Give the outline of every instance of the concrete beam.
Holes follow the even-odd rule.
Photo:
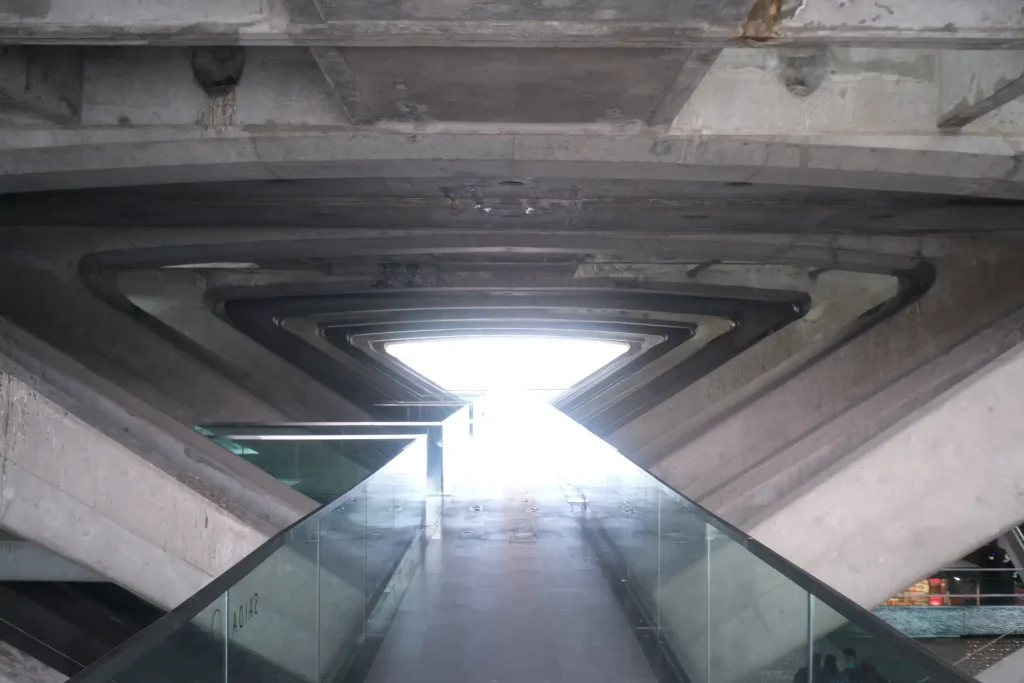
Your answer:
[[[875,137],[878,147],[894,146],[901,137],[937,133],[933,126],[940,112],[946,113],[964,98],[975,99],[975,89],[988,82],[994,85],[1003,74],[990,78],[982,73],[996,63],[1012,61],[1008,52],[957,51],[870,49],[833,46],[813,50],[775,49],[755,50],[725,49],[671,129],[677,133],[776,135],[840,135],[849,139]],[[1015,103],[970,125],[967,130],[981,136],[1006,136],[1018,134],[1024,129],[1024,103]],[[744,101],[757,104],[750,107],[735,107],[738,94]],[[971,75],[976,67],[978,74],[972,86]]]
[[[972,138],[948,140],[935,129],[940,93],[940,53],[936,51],[851,48],[728,50],[702,49],[607,51],[538,50],[527,59],[523,50],[481,50],[473,54],[488,74],[451,73],[455,65],[466,63],[459,50],[375,50],[335,48],[250,48],[245,51],[245,73],[226,108],[220,98],[207,96],[197,85],[185,51],[132,45],[116,49],[85,49],[81,123],[98,138],[153,139],[158,134],[180,136],[197,126],[248,135],[276,130],[322,132],[380,120],[379,127],[420,134],[445,129],[484,133],[550,129],[563,132],[603,131],[607,134],[657,134],[644,128],[645,121],[661,127],[680,115],[672,131],[680,135],[739,134],[805,136],[840,135],[846,143],[870,147],[912,146],[926,149],[940,141],[948,146],[1008,148],[1006,137],[1024,135],[1024,102],[1011,104],[971,125]],[[398,104],[424,106],[422,122],[403,114]],[[554,90],[542,103],[528,95],[537,88]],[[13,140],[21,145],[42,138],[39,130]],[[582,82],[569,90],[557,86],[564,79]],[[757,102],[757,107],[736,107],[738,95],[741,102]],[[585,94],[592,104],[573,103]],[[347,107],[351,122],[338,103],[339,99]],[[979,56],[985,52],[949,53]],[[587,78],[602,81],[588,87]]]
[[[0,641],[0,683],[62,683],[67,680],[67,677],[17,649],[7,643]]]
[[[672,83],[664,94],[661,101],[647,122],[651,126],[668,126],[672,124],[679,112],[700,85],[721,53],[721,50],[709,49],[690,49],[678,73]]]
[[[264,543],[270,535],[316,507],[310,502],[276,527],[255,518],[209,470],[196,461],[189,470],[170,472],[174,463],[153,463],[162,455],[124,445],[137,424],[124,415],[117,437],[103,432],[79,418],[87,409],[48,382],[63,382],[61,364],[46,364],[40,373],[30,373],[6,354],[13,347],[0,344],[0,468],[0,528],[32,540],[106,577],[152,603],[166,609],[174,607]],[[232,588],[230,599],[233,609],[257,600],[261,618],[249,623],[233,642],[300,676],[316,678],[318,631],[326,643],[347,643],[351,629],[362,628],[364,593],[318,565],[299,546],[312,540],[305,529]],[[224,603],[218,599],[192,622],[198,627],[220,631],[224,626]],[[318,624],[309,620],[322,589],[337,608]],[[249,492],[273,507],[273,490],[257,491],[254,485]],[[347,549],[341,548],[330,559],[344,565]],[[250,466],[232,455],[240,475]],[[104,403],[102,391],[92,394],[93,403]],[[275,481],[268,488],[289,488]],[[60,396],[61,404],[46,394]],[[279,577],[290,576],[283,586]]]
[[[219,375],[216,370],[162,336],[165,332],[127,305],[118,308],[101,300],[82,284],[74,266],[51,264],[51,268],[36,268],[15,264],[16,257],[11,255],[12,260],[0,268],[0,279],[8,283],[0,294],[0,314],[111,382],[126,402],[140,401],[158,410],[154,418],[168,431],[179,430],[198,423],[228,421],[271,421],[285,419],[285,414]],[[13,296],[19,286],[27,296]],[[296,420],[309,416],[293,415]]]
[[[322,24],[324,21],[324,15],[321,0],[282,0],[285,8],[291,21],[296,24]]]
[[[492,3],[493,15],[467,21],[452,4],[440,3],[414,10],[382,10],[377,3],[335,3],[292,0],[281,4],[247,0],[218,0],[199,7],[186,0],[134,4],[127,8],[114,0],[48,0],[44,2],[8,3],[0,17],[0,38],[6,42],[137,43],[141,37],[151,44],[253,44],[345,46],[485,46],[688,47],[723,47],[764,42],[779,44],[854,44],[899,47],[970,47],[1004,49],[1024,44],[1019,8],[1004,0],[934,0],[925,7],[914,0],[890,0],[882,7],[860,2],[837,3],[822,0],[727,3],[725,12],[714,6],[681,18],[673,3],[633,5],[624,1],[615,8],[615,18],[595,20],[589,6],[531,12],[522,10],[520,2]],[[328,23],[314,21],[320,12]]]
[[[370,113],[370,107],[361,91],[355,75],[347,61],[343,49],[330,47],[312,47],[310,51],[336,98],[343,108],[350,123],[360,125],[371,123],[373,119]]]
[[[755,139],[745,135],[671,136],[657,139],[648,134],[616,135],[576,127],[570,132],[547,131],[508,133],[499,128],[427,127],[437,132],[390,132],[372,131],[301,134],[276,132],[210,137],[193,129],[186,131],[90,131],[85,139],[81,131],[51,131],[27,137],[24,131],[0,132],[0,193],[110,186],[235,180],[352,177],[436,177],[439,161],[463,163],[474,175],[503,177],[642,178],[683,181],[836,187],[1021,199],[1024,195],[1024,176],[1011,141],[933,135],[925,140],[866,137]],[[894,227],[912,220],[922,220],[933,231],[957,213],[944,208],[893,218]],[[959,223],[958,231],[1012,225],[1002,214],[978,224],[978,207],[968,207],[971,219]],[[823,223],[833,233],[842,213],[805,215],[800,230],[811,232]],[[1015,207],[993,207],[985,211],[998,214],[1001,210],[1019,226]],[[468,134],[492,130],[486,135]]]
[[[262,0],[213,0],[209,2],[197,3],[192,0],[161,0],[157,2],[135,2],[126,4],[120,0],[15,0],[0,5],[0,22],[12,28],[18,26],[31,30],[35,28],[63,26],[64,30],[72,33],[87,26],[102,27],[111,32],[120,32],[125,39],[134,31],[143,32],[148,29],[179,27],[183,28],[195,24],[205,25],[216,31],[227,32],[269,20],[274,17],[285,18],[278,5]]]
[[[958,52],[940,51],[940,128],[956,129],[961,128],[1012,101],[1024,95],[1024,50],[981,52],[966,51]]]
[[[73,124],[79,121],[82,103],[83,81],[83,59],[81,50],[73,47],[36,46],[27,47],[10,46],[4,48],[0,63],[0,110],[6,109],[60,124]]]
[[[222,286],[257,286],[257,276],[205,273],[182,269],[168,269],[157,271],[123,271],[118,274],[115,287],[135,305],[161,322],[189,339],[217,359],[220,374],[297,419],[327,419],[335,421],[357,421],[371,419],[369,414],[336,394],[312,377],[302,372],[256,342],[210,311],[204,298],[208,290]]]
[[[7,581],[76,582],[101,582],[107,579],[48,550],[32,542],[14,539],[0,539],[0,582]]]

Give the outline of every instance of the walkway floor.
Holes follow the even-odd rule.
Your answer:
[[[465,490],[446,500],[441,538],[432,540],[367,677],[367,683],[655,683],[655,678],[620,606],[556,483],[535,486],[506,480],[487,489]]]

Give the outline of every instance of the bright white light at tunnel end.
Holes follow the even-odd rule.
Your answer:
[[[612,362],[628,351],[628,344],[616,341],[550,336],[504,336],[494,335],[391,342],[385,348],[387,352],[418,373],[450,392],[459,395],[473,395],[528,392],[536,400],[552,400],[595,372]]]

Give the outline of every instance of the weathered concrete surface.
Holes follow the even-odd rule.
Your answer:
[[[234,133],[212,138],[194,130],[106,130],[83,136],[81,131],[42,131],[32,136],[14,129],[0,143],[0,162],[8,171],[0,176],[1,192],[226,180],[377,177],[436,177],[441,170],[455,168],[479,177],[596,178],[643,179],[847,188],[1021,199],[1024,177],[1011,141],[985,139],[966,141],[950,136],[880,140],[877,135],[820,140],[800,136],[778,141],[731,135],[659,137],[651,133],[616,135],[610,131],[526,132],[510,133],[499,127],[484,135],[478,127],[445,132],[440,124],[421,131],[304,134]],[[948,219],[939,212],[927,216],[933,229],[949,230]],[[971,224],[959,216],[955,229],[968,230]]]
[[[78,123],[82,102],[83,76],[82,49],[70,47],[55,48],[33,47],[6,47],[0,65],[0,107],[55,123],[68,124]]]
[[[744,404],[734,405],[727,417],[695,433],[674,432],[675,446],[658,453],[645,452],[643,464],[678,490],[736,524],[749,529],[799,491],[801,487],[863,443],[963,376],[936,364],[931,381],[917,381],[913,395],[896,402],[870,401],[871,397],[895,381],[936,360],[1024,304],[1023,270],[1018,259],[983,262],[936,259],[936,283],[921,299],[827,353],[801,371],[775,384]],[[704,396],[683,391],[681,400],[689,397],[694,407],[680,415],[704,409]],[[660,423],[647,423],[650,434],[673,429],[667,415]],[[871,410],[847,424],[851,409],[862,404]],[[617,443],[624,453],[642,449],[641,443]],[[982,355],[976,357],[979,364],[987,359]]]
[[[990,53],[969,52],[961,53],[941,53],[940,62],[941,93],[940,98],[940,128],[960,128],[1024,95],[1024,51],[995,51]]]
[[[1020,457],[1024,434],[1024,396],[1019,388],[1024,385],[1024,314],[1017,314],[1011,322],[1018,344],[856,451],[801,496],[752,528],[751,535],[862,605],[875,605],[936,567],[944,566],[1024,520],[1024,457]],[[969,509],[969,514],[949,515],[950,505]],[[913,528],[893,520],[916,520]]]
[[[62,683],[67,680],[67,677],[0,640],[0,683]]]
[[[863,146],[883,148],[913,145],[936,133],[937,112],[951,108],[950,81],[958,76],[948,73],[947,63],[962,63],[959,68],[993,69],[1002,53],[918,50],[888,50],[832,46],[811,51],[776,50],[724,50],[688,103],[682,107],[671,129],[673,133],[715,135],[812,135],[820,141],[860,140]],[[1020,134],[1024,123],[1024,102],[1016,101],[964,123],[963,132],[972,134],[961,139],[958,144],[975,145],[987,138],[987,144],[1001,146]],[[732,107],[737,91],[757,107]],[[981,83],[964,73],[962,87],[981,88]],[[996,73],[982,77],[998,81]],[[955,101],[966,97],[961,89]]]
[[[98,572],[148,601],[168,609],[178,604],[266,540],[268,534],[245,524],[192,488],[180,482],[32,391],[24,382],[4,372],[2,397],[4,432],[2,468],[3,486],[0,502],[0,526],[30,539]]]
[[[166,135],[190,132],[248,134],[272,131],[397,130],[409,133],[458,132],[603,132],[609,135],[659,135],[668,127],[676,135],[772,135],[836,137],[828,142],[869,148],[910,147],[927,149],[945,139],[936,129],[937,112],[950,106],[944,63],[986,59],[998,64],[998,56],[1012,53],[829,47],[811,50],[594,49],[474,50],[472,60],[481,70],[467,72],[456,67],[467,62],[458,48],[410,48],[379,50],[364,48],[248,48],[244,72],[238,87],[222,97],[211,97],[196,84],[188,50],[137,46],[120,48],[83,48],[79,68],[82,81],[77,99],[80,125],[63,133],[87,130],[106,138],[152,137],[162,126]],[[963,127],[970,137],[947,139],[944,144],[978,148],[987,145],[1013,150],[1002,137],[1019,138],[1024,131],[1024,102],[1011,102]],[[14,118],[7,126],[24,131],[21,146],[48,134],[36,121],[30,128]],[[736,91],[758,107],[734,107]]]
[[[32,540],[86,567],[166,610],[174,607],[257,548],[278,530],[222,495],[215,478],[196,461],[195,469],[174,475],[76,417],[21,379],[22,370],[0,355],[0,527]],[[364,587],[320,568],[311,558],[320,557],[313,549],[319,527],[315,525],[291,536],[284,547],[230,590],[227,603],[220,599],[194,619],[195,626],[220,633],[227,612],[241,609],[248,621],[251,600],[259,600],[256,610],[261,617],[230,633],[235,644],[259,653],[279,667],[310,680],[317,680],[317,632],[325,638],[325,655],[349,641],[348,634],[363,623]],[[321,619],[317,604],[322,590],[334,608]],[[314,508],[311,504],[294,512],[289,522]],[[343,543],[332,551],[342,556],[351,550]],[[354,545],[365,555],[364,543]]]
[[[0,499],[0,526],[100,574],[159,606],[172,607],[259,545],[269,535],[315,507],[313,503],[270,476],[141,403],[127,400],[122,391],[4,322],[0,339],[0,371],[3,375],[2,495]],[[119,400],[134,406],[129,412]]]

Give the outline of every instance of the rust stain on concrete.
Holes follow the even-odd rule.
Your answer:
[[[740,36],[742,40],[754,42],[767,42],[777,37],[777,27],[783,16],[783,0],[756,0],[747,17]]]

